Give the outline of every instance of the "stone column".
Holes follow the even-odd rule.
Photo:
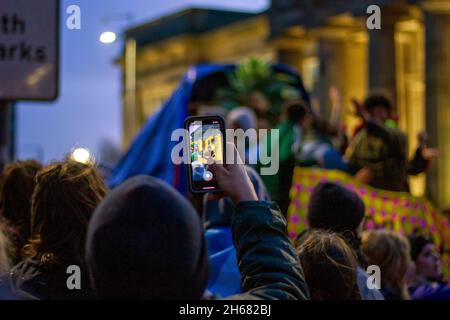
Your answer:
[[[344,37],[322,37],[319,39],[318,52],[319,61],[320,65],[318,87],[316,88],[317,92],[316,93],[320,103],[320,113],[325,119],[329,119],[331,110],[330,109],[329,90],[331,86],[336,86],[345,96],[346,88],[347,73],[348,71],[346,63],[347,49],[347,41],[349,40]],[[357,68],[361,66],[353,66]]]
[[[124,70],[124,82],[125,87],[124,96],[123,121],[123,143],[122,147],[126,150],[137,132],[138,129],[137,118],[136,87],[136,41],[133,39],[127,39],[125,45]]]
[[[390,97],[395,106],[396,102],[396,84],[397,86],[396,71],[395,38],[395,24],[399,17],[401,11],[386,7],[381,7],[381,29],[368,30],[369,38],[369,91],[381,91],[387,93]]]
[[[426,102],[425,106],[426,128],[430,138],[429,145],[438,147],[441,152],[440,157],[431,167],[427,175],[427,194],[440,208],[448,208],[450,205],[450,1],[444,0],[442,1],[425,1],[421,3],[423,9],[425,22],[425,48],[426,62],[425,66]]]
[[[352,19],[351,21],[347,21],[345,25],[331,25],[321,30],[318,36],[318,46],[317,53],[319,60],[320,67],[318,81],[315,94],[319,98],[321,109],[320,111],[323,116],[329,117],[331,102],[329,98],[329,90],[332,85],[339,89],[342,96],[341,107],[341,113],[337,120],[344,121],[350,131],[355,124],[355,119],[350,116],[352,108],[350,102],[351,98],[362,99],[367,90],[367,37],[360,19]]]

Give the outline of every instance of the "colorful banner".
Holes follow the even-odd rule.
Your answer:
[[[291,239],[295,239],[297,235],[307,228],[307,209],[310,195],[317,184],[324,181],[330,181],[339,183],[358,194],[365,203],[366,209],[365,229],[389,228],[407,236],[418,228],[423,233],[431,236],[438,248],[442,249],[443,266],[446,275],[450,277],[450,224],[446,217],[425,198],[416,198],[405,192],[394,192],[378,189],[362,184],[351,176],[341,171],[312,168],[305,168],[295,167],[292,186],[290,192],[291,203],[288,212],[288,231]]]

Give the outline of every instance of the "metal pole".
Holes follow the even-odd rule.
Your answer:
[[[12,161],[14,156],[14,133],[13,104],[11,101],[0,101],[0,169],[2,169],[5,164]]]

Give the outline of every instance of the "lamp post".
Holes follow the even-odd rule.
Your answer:
[[[126,36],[118,35],[110,29],[110,30],[102,32],[99,37],[99,41],[103,44],[110,44],[114,43],[119,39],[123,41],[124,51],[122,62],[125,67],[124,80],[124,97],[123,120],[125,126],[130,128],[129,132],[124,132],[123,143],[125,145],[137,131],[138,127],[136,121],[137,117],[136,108],[136,42],[134,38],[128,39]],[[124,21],[131,24],[135,19],[133,13],[120,13],[106,16],[101,20],[105,25],[110,23],[112,21]]]
[[[0,101],[0,172],[4,165],[9,162],[13,160],[15,155],[15,116],[14,103],[11,101]]]

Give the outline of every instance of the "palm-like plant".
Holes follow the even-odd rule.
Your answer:
[[[261,114],[261,110],[256,110],[259,116],[266,117],[272,122],[276,121],[280,113],[283,102],[289,99],[296,99],[301,96],[299,91],[295,86],[296,81],[294,77],[285,73],[278,73],[273,71],[269,62],[254,58],[249,58],[237,66],[235,70],[227,75],[229,82],[229,87],[218,89],[217,100],[218,104],[230,110],[238,106],[246,105],[252,107],[250,100],[253,93],[261,93],[268,101],[269,107],[265,114]]]

